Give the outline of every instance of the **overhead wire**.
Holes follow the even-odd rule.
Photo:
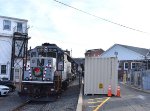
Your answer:
[[[81,12],[89,15],[97,18],[110,23],[120,26],[125,28],[139,32],[143,33],[150,34],[150,33],[140,30],[135,28],[129,27],[125,25],[115,22],[112,21],[98,16],[90,13],[77,8],[69,5],[60,1],[56,0],[52,0],[63,5],[71,8]]]

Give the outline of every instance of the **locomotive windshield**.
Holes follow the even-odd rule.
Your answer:
[[[57,50],[55,48],[43,47],[38,47],[37,50],[37,57],[49,57],[56,58],[56,54]],[[36,54],[33,54],[35,53],[31,54],[31,56]]]
[[[49,57],[56,58],[56,52],[38,52],[39,57]]]
[[[44,66],[44,59],[37,59],[37,66]]]

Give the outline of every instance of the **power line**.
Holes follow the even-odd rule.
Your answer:
[[[150,34],[147,32],[145,32],[141,30],[130,27],[127,26],[116,22],[114,22],[110,20],[97,16],[88,12],[82,10],[69,5],[59,1],[55,0],[54,1],[66,6],[81,12],[89,15],[97,18],[105,21],[119,26],[132,30],[143,33],[145,33]]]

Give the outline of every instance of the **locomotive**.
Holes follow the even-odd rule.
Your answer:
[[[62,91],[66,89],[70,82],[71,81],[76,77],[77,71],[77,64],[69,54],[68,51],[64,51],[55,44],[44,43],[42,46],[38,46],[31,50],[30,51],[30,60],[29,65],[23,68],[24,72],[23,70],[21,85],[20,91],[17,93],[21,96],[38,97],[42,97],[46,96],[46,97],[50,96],[54,94],[56,95],[61,94]]]

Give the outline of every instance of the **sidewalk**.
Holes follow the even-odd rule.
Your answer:
[[[140,88],[133,85],[128,85],[127,83],[119,82],[122,84],[126,86],[134,89],[140,91],[147,93],[149,93],[150,95],[150,90],[144,90]]]

